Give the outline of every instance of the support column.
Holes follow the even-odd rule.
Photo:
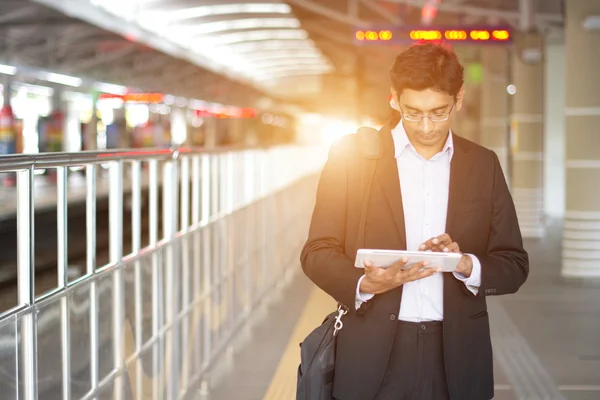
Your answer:
[[[495,152],[498,157],[506,179],[509,180],[509,141],[508,94],[506,89],[508,85],[508,74],[509,60],[507,48],[501,47],[490,47],[483,48],[481,54],[483,71],[481,105],[481,145]]]
[[[217,142],[217,119],[214,117],[207,117],[205,120],[205,131],[204,148],[211,149],[216,147],[218,143]]]
[[[563,245],[562,276],[573,278],[600,278],[600,136],[598,130],[600,123],[600,80],[597,75],[600,70],[600,44],[597,33],[583,29],[583,22],[588,15],[600,15],[600,3],[596,0],[567,0],[566,5],[565,45],[566,59],[566,107],[565,112],[566,134],[566,209],[564,222]]]
[[[476,143],[480,143],[480,114],[481,92],[481,66],[480,62],[479,49],[472,47],[464,47],[456,50],[465,68],[464,86],[465,90],[465,97],[463,103],[463,107],[460,113],[460,117],[456,119],[457,125],[456,129],[458,135]]]
[[[511,176],[512,192],[523,237],[534,238],[542,237],[544,233],[543,206],[543,74],[542,37],[537,34],[524,34],[517,37],[512,58],[512,80],[516,88],[516,92],[512,99],[512,106],[510,118],[511,130],[512,158]]]
[[[83,134],[82,147],[83,150],[93,150],[97,149],[98,139],[98,134],[97,130],[98,122],[97,111],[98,113],[97,104],[97,94],[94,94],[93,98],[92,115],[90,121],[87,125]]]

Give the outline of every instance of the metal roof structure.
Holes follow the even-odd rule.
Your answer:
[[[102,83],[97,89],[102,91],[119,92],[124,85],[133,90],[156,91],[182,96],[192,99],[200,99],[234,105],[249,106],[265,96],[262,91],[246,83],[225,75],[218,70],[212,70],[193,60],[174,56],[158,46],[142,42],[133,35],[104,28],[32,1],[0,0],[0,28],[3,38],[0,54],[0,64],[16,69],[17,78],[32,81],[38,80],[76,87]],[[116,22],[126,25],[115,17]]]
[[[376,23],[407,25],[422,23],[423,7],[436,8],[435,23],[507,23],[519,29],[535,28],[541,31],[562,30],[562,0],[525,1],[519,0],[169,0],[0,0],[0,27],[4,32],[3,50],[0,54],[0,64],[31,66],[56,73],[196,98],[233,104],[247,105],[267,96],[315,104],[316,99],[332,103],[345,101],[356,79],[360,54],[364,64],[364,85],[375,90],[372,98],[382,100],[381,90],[387,91],[388,70],[399,47],[358,48],[353,39],[354,27]],[[365,102],[372,102],[366,92]],[[333,92],[332,98],[322,95]]]
[[[530,2],[531,8],[523,7],[528,2],[517,0],[286,0],[304,28],[334,67],[334,72],[326,78],[336,90],[343,91],[350,87],[357,76],[360,67],[366,71],[362,82],[365,88],[359,95],[367,105],[367,109],[385,108],[389,89],[389,70],[396,56],[404,48],[400,46],[357,46],[353,36],[357,27],[381,24],[412,26],[424,25],[423,16],[423,7],[428,6],[435,7],[437,12],[432,24],[463,24],[467,25],[486,24],[509,25],[515,30],[535,30],[546,33],[561,32],[563,28],[563,0],[541,0]]]
[[[32,0],[30,1],[53,8],[70,17],[81,20],[162,52],[172,57],[182,59],[233,81],[252,86],[277,96],[282,81],[291,76],[302,77],[331,72],[331,66],[301,27],[301,23],[292,15],[290,6],[281,1],[265,0],[240,1],[232,0],[209,1],[178,0]]]

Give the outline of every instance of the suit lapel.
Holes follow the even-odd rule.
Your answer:
[[[453,136],[454,146],[454,154],[452,158],[450,170],[450,177],[446,223],[446,232],[454,239],[454,228],[459,208],[465,193],[469,185],[469,176],[474,166],[472,164],[472,158],[468,156],[468,149],[463,139],[455,135]],[[453,309],[453,305],[456,301],[456,297],[453,295],[454,291],[449,289],[463,284],[456,280],[452,273],[443,273],[444,283],[444,315],[448,315],[449,311]]]
[[[457,213],[465,193],[469,185],[469,178],[470,172],[473,168],[471,159],[468,155],[468,150],[463,139],[454,135],[453,139],[454,145],[454,154],[452,158],[450,170],[450,177],[448,199],[448,204],[446,222],[446,232],[452,237],[453,228]]]
[[[375,175],[382,187],[387,199],[394,218],[394,222],[402,242],[400,244],[402,249],[406,249],[406,240],[405,225],[401,191],[400,180],[397,163],[395,156],[394,142],[390,131],[396,126],[398,120],[393,119],[380,130],[382,142],[384,149],[384,154],[378,161]]]

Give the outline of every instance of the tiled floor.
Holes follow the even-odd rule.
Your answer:
[[[517,294],[488,299],[495,357],[496,400],[596,400],[600,399],[600,284],[566,282],[560,279],[560,261],[561,239],[560,226],[553,224],[548,230],[548,235],[542,240],[526,240],[526,246],[530,254],[531,270],[529,279]],[[225,362],[228,367],[214,380],[207,396],[208,400],[293,400],[298,359],[298,338],[304,337],[333,307],[332,301],[312,284],[299,272],[288,288],[284,290],[278,300],[262,310],[260,317],[254,318],[255,327],[248,327],[245,344]]]

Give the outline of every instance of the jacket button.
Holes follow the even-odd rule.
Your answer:
[[[389,318],[391,321],[395,321],[396,320],[396,316],[395,314],[391,314],[390,313]]]

